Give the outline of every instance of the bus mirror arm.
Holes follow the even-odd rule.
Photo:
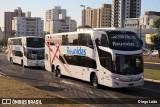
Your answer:
[[[112,56],[112,60],[115,61],[116,61],[116,55],[113,50],[112,52],[111,50]]]
[[[150,50],[146,48],[141,48],[148,53],[148,58],[151,59],[152,57],[151,51]]]

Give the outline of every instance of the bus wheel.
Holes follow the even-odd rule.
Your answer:
[[[99,87],[98,80],[97,76],[95,74],[92,81],[93,86],[96,88],[98,88]]]
[[[13,64],[14,64],[13,59],[14,58],[10,58],[10,62]]]
[[[23,62],[23,59],[21,62],[22,67],[26,67],[25,66]]]
[[[56,75],[57,77],[61,77],[61,71],[59,67],[57,68],[56,69]]]

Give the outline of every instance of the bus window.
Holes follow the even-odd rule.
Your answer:
[[[42,38],[27,38],[27,47],[34,47],[32,48],[44,47],[44,39]]]
[[[106,34],[103,34],[95,38],[96,45],[98,46],[109,47],[109,44],[108,39]]]
[[[62,45],[68,45],[69,44],[68,41],[68,35],[62,35]]]
[[[96,69],[97,68],[96,61],[95,60],[85,56],[81,56],[73,55],[67,56],[69,55],[64,55],[64,57],[68,64],[73,65],[85,67],[91,68],[95,68]],[[62,56],[60,56],[60,60],[64,63]]]
[[[101,66],[107,69],[108,70],[112,71],[111,67],[112,69],[112,57],[110,53],[108,52],[106,52],[102,50],[98,47],[97,47],[99,58]]]
[[[67,40],[64,40],[68,43],[62,44],[65,45],[79,45],[77,44],[78,36],[77,34],[70,34],[66,37],[69,37],[65,39]],[[62,42],[64,43],[64,41]]]
[[[91,37],[91,35],[89,34],[83,33],[85,34],[79,34],[78,37],[78,45],[86,46],[92,48],[93,48],[93,43]]]

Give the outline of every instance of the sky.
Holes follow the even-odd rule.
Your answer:
[[[0,27],[4,27],[4,12],[13,12],[15,8],[16,9],[18,8],[16,7],[21,7],[22,11],[25,12],[30,11],[32,15],[32,17],[39,17],[43,18],[44,21],[45,19],[45,11],[49,9],[51,9],[55,6],[61,6],[62,9],[66,9],[67,11],[67,16],[71,16],[71,19],[73,19],[77,21],[78,27],[81,23],[81,12],[83,8],[81,7],[80,6],[80,5],[84,5],[87,7],[96,8],[100,8],[102,4],[106,3],[107,4],[111,4],[112,2],[112,0],[1,0],[0,5]],[[145,11],[159,11],[160,13],[160,0],[142,0],[141,10],[141,14],[143,15]]]

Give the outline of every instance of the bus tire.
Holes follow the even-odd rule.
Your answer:
[[[21,64],[24,69],[25,67],[25,66],[23,62],[23,60],[21,60]]]
[[[14,64],[13,59],[11,56],[10,60],[11,64]]]
[[[92,79],[92,83],[93,87],[98,88],[99,87],[97,75],[95,74],[93,78]]]
[[[50,71],[54,73],[55,72],[55,68],[53,64],[52,67],[52,71]]]
[[[58,77],[62,77],[60,68],[58,66],[56,69],[56,76]]]

